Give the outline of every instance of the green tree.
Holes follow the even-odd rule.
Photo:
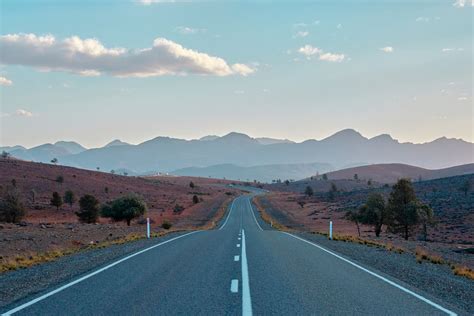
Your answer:
[[[62,198],[58,192],[53,192],[52,197],[50,201],[51,205],[57,207],[57,211],[62,206],[63,202]]]
[[[329,191],[328,192],[328,196],[329,200],[333,201],[334,200],[336,195],[338,191],[337,187],[332,181],[331,186],[331,187]]]
[[[467,178],[460,187],[459,190],[464,193],[465,196],[467,196],[467,194],[470,190],[471,188],[471,184],[469,180]]]
[[[56,182],[58,182],[60,184],[64,183],[64,177],[61,175],[60,175],[56,177]]]
[[[189,187],[193,189],[195,188],[195,184],[191,181],[190,180]]]
[[[70,208],[76,202],[76,198],[73,192],[74,191],[68,190],[64,192],[64,202],[70,205]]]
[[[58,162],[58,159],[57,158],[53,158],[51,161],[51,163],[55,164],[55,166]]]
[[[290,183],[290,181],[289,180],[285,180],[284,182],[287,187]]]
[[[368,198],[365,204],[360,207],[359,212],[359,220],[361,223],[370,225],[374,226],[375,233],[377,237],[379,237],[382,229],[382,225],[386,223],[388,215],[385,201],[383,196],[379,193],[371,193]]]
[[[357,172],[356,174],[354,174],[353,178],[354,176],[354,180],[358,181],[359,179]]]
[[[6,152],[7,151],[2,151],[1,156],[2,158],[7,159],[11,156],[10,153]]]
[[[416,206],[418,214],[419,221],[421,225],[422,229],[422,234],[424,242],[425,241],[427,241],[428,237],[428,226],[433,226],[435,223],[433,212],[431,208],[427,205],[420,203]]]
[[[309,197],[311,197],[314,193],[314,192],[311,186],[307,186],[305,189],[305,190],[304,194],[308,196]]]
[[[97,198],[91,195],[87,194],[79,198],[79,202],[80,210],[74,213],[78,216],[80,222],[87,223],[96,223],[100,213],[99,206],[99,202]]]
[[[323,174],[322,176],[323,180],[327,181],[328,179],[328,178],[327,174]]]
[[[8,186],[4,191],[2,195],[2,199],[0,199],[0,221],[5,222],[12,223],[16,223],[20,221],[26,215],[26,211],[22,200],[20,191],[16,187]]]
[[[360,227],[359,223],[361,222],[360,219],[360,212],[356,210],[351,210],[346,213],[344,218],[355,223],[357,228],[359,238],[361,236],[360,231]]]
[[[102,207],[102,216],[111,218],[115,221],[126,221],[129,227],[131,220],[144,214],[147,210],[147,206],[143,198],[135,194],[131,194],[126,196],[119,198],[107,204]]]
[[[406,241],[407,240],[413,228],[418,224],[419,220],[417,209],[418,203],[411,181],[408,179],[400,179],[393,187],[388,200],[388,211],[389,217],[387,222],[387,226],[390,231],[396,233],[401,233]]]

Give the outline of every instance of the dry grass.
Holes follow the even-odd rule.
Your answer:
[[[227,199],[226,199],[219,208],[214,217],[205,225],[200,227],[200,229],[205,230],[210,230],[216,228],[218,222],[222,220],[222,219],[225,215],[229,205],[231,202],[235,197],[231,197]]]
[[[430,253],[424,249],[420,247],[417,247],[415,251],[415,255],[417,263],[422,263],[422,261],[426,261],[430,262],[434,264],[444,264],[446,263],[444,259],[440,256],[436,254]]]
[[[464,266],[458,266],[452,265],[451,267],[454,274],[456,275],[465,277],[469,279],[474,280],[474,270],[471,269]]]

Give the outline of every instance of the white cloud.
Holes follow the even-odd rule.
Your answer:
[[[320,53],[319,59],[323,61],[336,62],[342,62],[346,56],[343,54],[324,53],[323,53],[321,55]]]
[[[329,53],[325,52],[319,48],[315,47],[311,45],[306,45],[300,48],[299,47],[298,52],[303,55],[308,59],[310,59],[314,56],[318,57],[318,59],[322,61],[335,62],[341,62],[345,59],[345,55],[343,54],[339,54]]]
[[[306,56],[306,57],[310,57],[314,55],[318,54],[322,51],[319,48],[311,46],[312,45],[306,45],[304,46],[299,48],[298,51],[300,53]]]
[[[342,24],[338,24],[337,27],[337,29],[342,29],[343,27],[343,25]]]
[[[309,35],[309,32],[307,31],[299,31],[292,37],[297,38],[303,38]]]
[[[465,51],[464,50],[463,48],[444,48],[440,51],[445,52],[461,51]]]
[[[205,32],[205,29],[201,29],[188,27],[184,26],[177,26],[175,30],[179,33],[186,35],[197,34],[195,33]]]
[[[23,109],[17,109],[15,113],[16,116],[28,117],[32,117],[33,115],[33,113]]]
[[[456,0],[453,4],[454,7],[459,8],[468,7],[470,2],[471,4],[471,6],[474,7],[474,0]]]
[[[134,1],[136,2],[143,5],[149,5],[159,3],[170,3],[177,2],[174,0],[138,0]]]
[[[293,24],[293,27],[297,28],[302,27],[307,27],[308,25],[309,24],[302,22],[297,23]]]
[[[9,86],[13,84],[13,82],[5,77],[0,76],[0,85],[3,86]]]
[[[152,47],[140,49],[107,48],[96,39],[84,39],[74,36],[58,41],[53,35],[39,36],[32,34],[8,34],[0,37],[0,43],[2,47],[0,54],[0,63],[5,64],[30,66],[42,71],[58,71],[69,72],[87,76],[96,76],[103,73],[118,77],[147,77],[167,75],[185,75],[190,74],[224,76],[233,75],[240,75],[247,76],[256,70],[242,63],[228,64],[224,59],[186,48],[175,42],[162,38],[155,38]]]
[[[394,50],[394,48],[390,46],[385,47],[381,48],[380,49],[380,50],[386,53],[392,53]]]
[[[427,17],[419,16],[421,17],[417,17],[415,21],[418,22],[424,22],[426,23],[430,21],[430,19],[431,18]]]

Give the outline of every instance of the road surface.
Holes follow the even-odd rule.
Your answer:
[[[121,259],[63,285],[32,297],[11,308],[6,314],[25,315],[185,315],[253,315],[273,314],[290,315],[327,314],[394,315],[438,315],[455,314],[440,303],[411,291],[400,285],[398,281],[389,279],[319,246],[289,234],[273,230],[262,221],[249,202],[251,197],[247,195],[236,198],[218,229],[210,231],[198,231],[176,237]]]

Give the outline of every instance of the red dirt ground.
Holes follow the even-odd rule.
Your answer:
[[[164,220],[171,222],[174,229],[185,229],[202,227],[211,225],[222,212],[222,208],[239,192],[226,186],[230,181],[202,178],[155,176],[146,178],[116,175],[68,167],[22,161],[13,159],[0,159],[0,191],[12,184],[12,180],[23,195],[23,201],[27,210],[27,215],[23,220],[22,225],[0,223],[0,262],[18,255],[44,252],[118,239],[133,233],[144,233],[146,227],[136,219],[129,228],[125,223],[116,223],[101,217],[98,224],[80,224],[75,214],[79,207],[77,202],[71,207],[65,203],[59,210],[49,204],[53,192],[57,190],[63,197],[65,190],[73,190],[77,200],[84,194],[92,194],[103,203],[132,192],[143,196],[148,206],[147,217],[151,218],[153,231],[161,231],[159,227]],[[180,214],[172,211],[177,203],[185,208]],[[192,199],[195,194],[203,200],[195,205]],[[65,180],[61,184],[55,180],[60,176]],[[191,181],[196,185],[193,189],[189,185]],[[35,197],[33,202],[33,190]]]

